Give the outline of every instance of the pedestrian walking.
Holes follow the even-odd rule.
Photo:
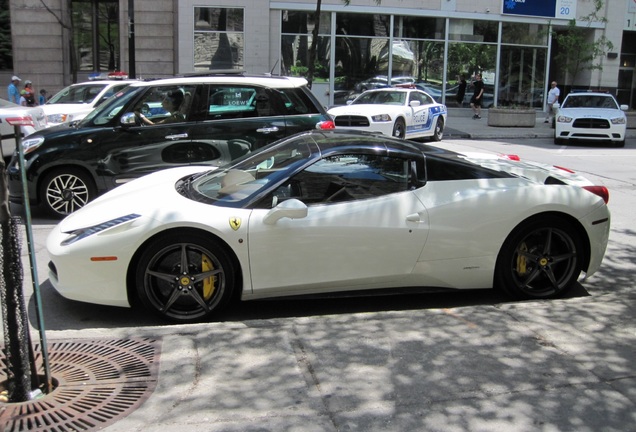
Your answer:
[[[18,88],[19,83],[20,84],[21,80],[19,77],[14,75],[11,80],[11,82],[8,86],[7,91],[8,89],[8,100],[11,102],[19,105],[20,103],[20,92]]]
[[[560,90],[557,86],[557,82],[553,81],[551,84],[551,87],[548,93],[547,100],[547,109],[546,114],[545,123],[549,123],[552,121],[553,111],[554,108],[558,108],[558,103],[560,95]]]
[[[474,93],[471,99],[470,105],[474,112],[473,119],[481,119],[481,108],[484,89],[484,85],[481,74],[477,74],[475,78],[477,78],[473,84],[474,88]]]
[[[40,93],[39,98],[39,105],[43,105],[46,103],[47,99],[47,92],[45,89],[41,89],[39,93]]]

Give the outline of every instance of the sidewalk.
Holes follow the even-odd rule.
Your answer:
[[[539,138],[552,139],[554,136],[554,129],[552,129],[550,124],[544,123],[545,114],[537,110],[536,126],[531,128],[522,128],[494,127],[488,126],[488,109],[482,109],[482,118],[478,120],[472,119],[473,113],[472,108],[448,108],[448,116],[446,128],[444,134],[444,139],[508,139],[531,138]],[[627,129],[627,134],[626,136],[628,140],[636,138],[636,129]]]

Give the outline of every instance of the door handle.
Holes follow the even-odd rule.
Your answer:
[[[407,215],[406,220],[409,222],[414,222],[419,223],[423,221],[418,213],[412,213],[414,214]]]
[[[176,140],[188,138],[188,134],[186,133],[181,133],[183,134],[179,134],[169,135],[165,136],[165,139],[170,140]]]
[[[274,132],[278,132],[279,130],[279,128],[275,126],[271,127],[258,128],[256,131],[260,133],[268,134]]]

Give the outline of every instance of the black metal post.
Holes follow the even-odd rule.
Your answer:
[[[129,63],[128,74],[129,78],[136,79],[136,69],[135,65],[136,61],[135,54],[135,40],[134,17],[134,0],[128,0],[128,39]]]

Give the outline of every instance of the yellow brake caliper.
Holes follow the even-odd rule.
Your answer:
[[[517,264],[516,269],[518,274],[521,275],[525,275],[527,271],[527,261],[525,255],[524,255],[520,253],[519,252],[524,252],[528,251],[526,243],[522,243],[519,248],[517,259]]]
[[[206,301],[211,297],[214,292],[215,288],[216,280],[217,282],[216,276],[210,276],[203,281],[203,297]],[[202,271],[206,272],[214,269],[214,265],[210,259],[207,255],[202,255]]]

